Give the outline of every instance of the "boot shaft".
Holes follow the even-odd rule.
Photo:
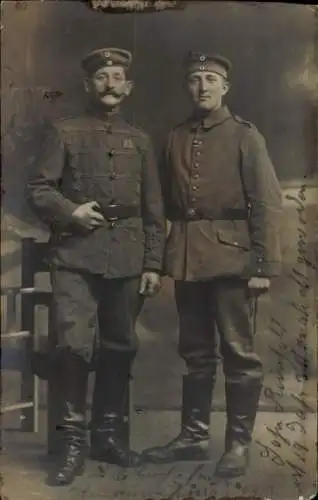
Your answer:
[[[183,377],[182,411],[181,426],[183,431],[187,431],[198,436],[208,436],[209,432],[211,405],[212,405],[212,394],[215,382],[215,375],[213,374],[206,375],[196,374],[188,374]]]
[[[144,460],[154,463],[169,463],[181,460],[207,460],[209,457],[209,431],[210,415],[212,400],[212,393],[215,382],[215,378],[214,374],[204,375],[193,373],[183,376],[183,384],[181,430],[180,434],[166,445],[153,448],[146,450],[143,454]]]
[[[128,412],[129,406],[129,385],[131,377],[131,372],[132,362],[130,353],[114,351],[107,351],[100,354],[97,361],[95,383],[93,397],[92,416],[108,413],[124,414]]]
[[[262,387],[262,380],[245,377],[244,378],[232,381],[227,379],[225,386],[227,413],[226,442],[226,449],[230,448],[233,442],[236,441],[244,445],[248,445],[252,439],[252,435],[255,423]]]
[[[67,441],[72,441],[83,440],[86,432],[86,403],[88,379],[89,372],[87,363],[80,357],[67,353],[63,353],[59,362],[60,373],[63,383],[61,387],[59,415],[57,429],[64,431],[64,440],[66,436]]]
[[[93,447],[98,446],[98,442],[107,440],[111,436],[118,441],[118,439],[129,448],[129,437],[130,433],[129,424],[130,390],[130,385],[132,361],[130,353],[114,351],[105,351],[99,355],[97,362],[96,374],[90,425],[91,433],[91,440]]]

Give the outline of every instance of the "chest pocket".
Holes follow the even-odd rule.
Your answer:
[[[120,147],[112,150],[112,157],[114,169],[118,176],[122,177],[121,176],[129,178],[140,179],[141,177],[142,161],[142,151],[136,140],[134,138],[128,137],[127,138],[123,137],[120,142],[121,142]]]

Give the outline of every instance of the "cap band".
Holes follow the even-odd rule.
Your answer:
[[[105,66],[119,66],[128,69],[131,63],[132,59],[131,53],[123,49],[111,48],[105,48],[96,50],[88,54],[82,61],[82,66],[85,72],[89,74],[93,74],[99,69]]]
[[[194,72],[201,71],[212,72],[218,74],[223,77],[226,78],[228,77],[228,72],[221,66],[211,61],[204,65],[200,62],[196,63],[195,62],[189,65],[186,69],[187,74],[193,73]]]
[[[230,61],[222,56],[215,54],[206,54],[199,52],[190,52],[187,57],[184,64],[186,73],[188,74],[197,71],[207,71],[216,73],[224,77],[224,78],[228,78],[228,73],[230,72],[232,65]]]

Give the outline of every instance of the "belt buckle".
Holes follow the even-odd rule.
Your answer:
[[[117,217],[113,216],[115,217],[109,217],[108,216],[107,221],[109,224],[109,228],[112,229],[115,227],[116,223],[119,219],[119,217],[115,216]]]
[[[107,220],[112,223],[117,222],[115,221],[119,220],[119,216],[109,216],[111,217],[107,217]],[[112,204],[108,205],[108,208],[113,209],[117,208],[118,206],[119,208],[119,204]]]
[[[187,211],[187,216],[188,220],[194,220],[194,219],[196,216],[196,209],[192,208],[189,208]]]

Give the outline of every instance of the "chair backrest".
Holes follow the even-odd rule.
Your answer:
[[[45,242],[39,242],[34,238],[25,238],[21,240],[21,287],[6,287],[1,289],[1,295],[7,297],[7,309],[6,314],[12,316],[17,316],[17,299],[19,295],[21,299],[21,316],[20,321],[21,329],[16,331],[8,331],[1,333],[1,343],[8,341],[18,340],[20,343],[19,349],[24,351],[23,363],[19,368],[21,372],[21,386],[20,388],[21,400],[17,402],[1,407],[1,413],[5,413],[15,411],[20,411],[21,431],[37,432],[39,425],[39,382],[38,377],[34,375],[30,361],[32,352],[36,344],[35,331],[35,314],[34,309],[36,304],[44,304],[49,306],[51,293],[43,291],[37,291],[35,288],[35,277],[38,272],[44,272],[49,270],[46,258],[48,250],[48,244]],[[17,324],[16,318],[10,318],[9,324]]]

